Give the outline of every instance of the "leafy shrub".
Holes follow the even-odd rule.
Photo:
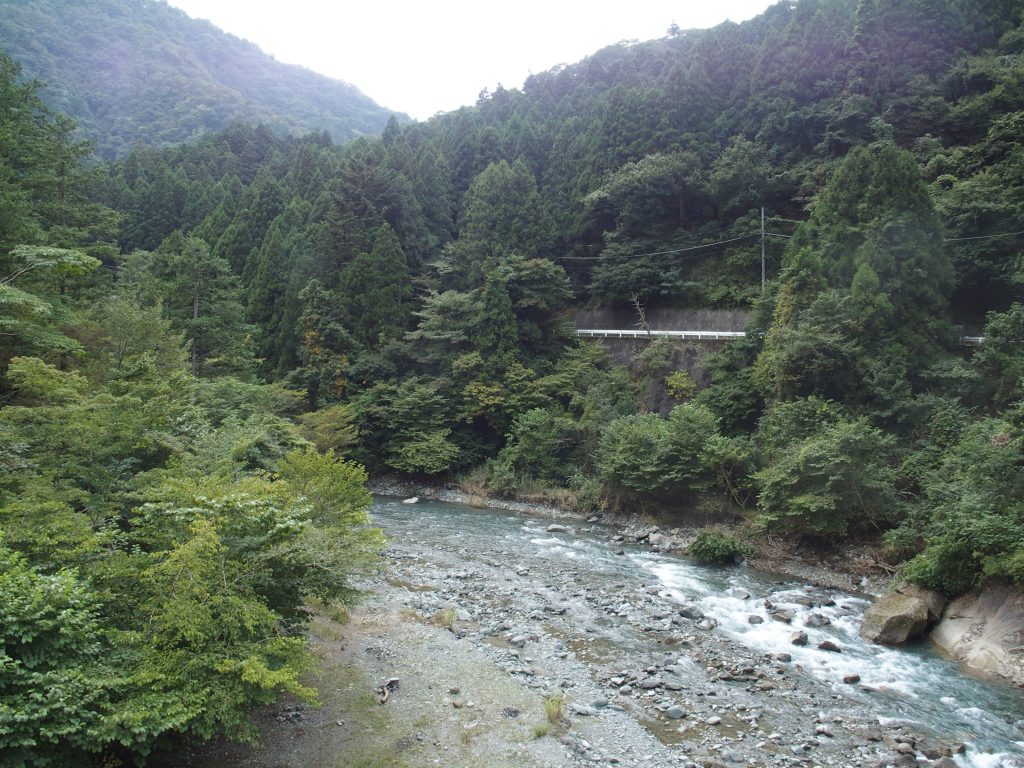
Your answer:
[[[46,576],[31,568],[23,557],[0,545],[0,666],[3,670],[3,681],[0,685],[0,751],[3,765],[75,765],[77,756],[98,746],[95,732],[103,723],[110,696],[110,674],[100,666],[106,649],[101,628],[97,601],[75,574],[66,571]]]
[[[893,439],[867,423],[864,418],[851,421],[842,420],[819,427],[809,436],[796,440],[775,452],[767,466],[754,474],[759,487],[759,521],[768,528],[820,535],[844,535],[851,529],[876,528],[897,518],[900,506],[894,490],[895,471],[891,463]]]
[[[696,393],[696,383],[691,375],[686,371],[680,370],[672,373],[665,377],[665,386],[668,393],[671,397],[677,401],[684,401],[693,398]]]
[[[597,457],[598,475],[610,490],[666,496],[699,491],[707,487],[712,476],[708,466],[706,453],[708,440],[717,434],[717,421],[709,409],[702,405],[687,403],[675,407],[667,419],[662,419],[654,413],[616,418],[607,428],[601,439]]]
[[[933,474],[924,491],[935,512],[927,537],[925,550],[907,565],[907,577],[918,583],[954,596],[989,578],[1006,578],[1024,586],[1024,432],[1018,418],[1013,420],[990,418],[971,425],[965,432],[962,440],[949,454],[940,470]]]
[[[565,412],[555,408],[533,408],[515,417],[506,447],[502,450],[500,460],[505,461],[516,474],[530,476],[538,480],[561,485],[566,484],[579,458],[574,454],[579,443],[579,428],[576,422]]]
[[[743,558],[750,556],[754,553],[751,547],[739,541],[721,529],[711,528],[706,528],[701,530],[689,547],[689,552],[698,562],[706,564],[723,565],[734,563],[738,557]]]

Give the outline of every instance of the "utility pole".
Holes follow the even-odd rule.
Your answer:
[[[765,289],[766,279],[765,254],[766,231],[765,230],[765,213],[763,205],[760,209],[761,217],[761,292],[763,293]]]

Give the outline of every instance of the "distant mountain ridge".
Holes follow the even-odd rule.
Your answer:
[[[42,94],[51,107],[75,117],[84,135],[95,142],[97,154],[109,158],[122,154],[139,141],[158,146],[190,141],[205,132],[220,130],[234,122],[263,123],[288,134],[327,130],[337,143],[366,134],[380,134],[392,113],[351,85],[294,65],[280,63],[251,43],[224,32],[207,21],[196,20],[161,0],[0,0],[0,47],[21,64],[25,76],[44,81],[48,86]]]

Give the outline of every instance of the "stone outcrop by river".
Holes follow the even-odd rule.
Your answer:
[[[971,668],[984,673],[1000,675],[1024,687],[1024,598],[1019,591],[1006,584],[992,583],[979,592],[960,597],[947,606],[942,619],[932,632],[933,641],[954,658]]]

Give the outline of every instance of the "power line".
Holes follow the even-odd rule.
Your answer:
[[[683,236],[673,237],[672,240],[684,243],[691,243],[705,235],[731,228],[734,224],[724,224],[720,226],[704,230],[699,233],[694,233]],[[603,248],[607,247],[608,243],[560,243],[560,245],[569,248]]]
[[[945,239],[942,241],[945,243],[949,243],[969,241],[994,238],[1015,236],[1024,234],[1024,229],[1023,231],[1000,233],[987,235],[968,237]]]
[[[641,258],[651,256],[669,255],[694,251],[757,237],[760,233],[751,233],[743,236],[681,249],[677,249],[654,252],[635,254],[626,253],[620,254],[609,254],[597,256],[560,256],[555,258],[563,260],[598,260],[612,258]]]
[[[791,239],[795,236],[762,230],[733,238],[683,248],[634,254],[630,253],[606,254],[594,256],[556,256],[557,260],[586,261],[597,261],[616,258],[635,259],[658,256],[679,254],[692,252],[758,237],[774,237],[786,239]],[[1024,230],[967,237],[943,239],[943,243],[954,243],[1024,235]],[[772,216],[765,219],[800,224],[805,222],[777,216]],[[598,247],[603,248],[608,246],[601,244],[576,244],[576,247]],[[724,225],[717,230],[725,229],[728,225]]]

